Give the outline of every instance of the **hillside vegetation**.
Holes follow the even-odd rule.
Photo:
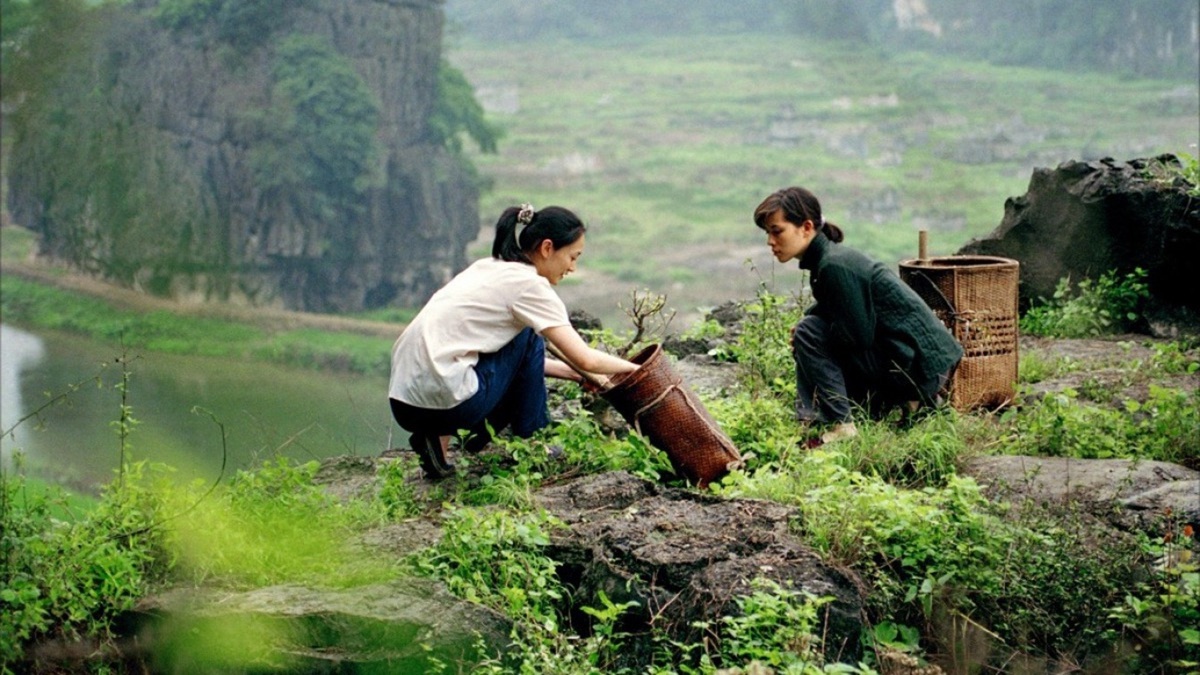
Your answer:
[[[1071,160],[1195,152],[1198,97],[1194,83],[1003,66],[912,51],[887,51],[858,43],[768,34],[603,38],[570,41],[541,37],[482,40],[467,32],[450,40],[449,57],[473,83],[490,119],[505,130],[496,154],[475,154],[472,160],[491,185],[481,200],[481,220],[489,226],[504,207],[522,201],[575,208],[592,227],[581,272],[560,289],[568,300],[612,322],[623,318],[615,305],[641,286],[664,294],[685,317],[730,297],[749,297],[761,280],[786,293],[795,288],[796,274],[777,271],[749,214],[768,192],[789,184],[805,184],[821,198],[828,219],[845,226],[848,242],[890,262],[916,255],[917,229],[931,230],[931,252],[944,255],[999,225],[1006,199],[1023,193],[1033,168]],[[484,256],[491,243],[486,226],[471,253]]]
[[[581,0],[451,0],[446,4],[449,18],[478,39],[523,40],[556,36],[574,40],[634,35],[645,36],[750,33],[787,40],[844,39],[891,51],[923,50],[983,59],[1001,65],[1016,65],[1145,76],[1167,76],[1196,80],[1198,41],[1192,28],[1198,20],[1198,8],[1189,0],[1011,0],[1002,4],[986,0],[745,0],[736,4],[714,0],[697,0],[684,4],[669,0],[611,0],[602,4]]]
[[[371,482],[350,495],[326,492],[318,462],[295,463],[281,457],[210,484],[175,485],[170,467],[155,466],[137,423],[137,400],[113,413],[122,453],[121,471],[92,508],[69,504],[55,491],[33,490],[19,471],[0,482],[3,557],[0,579],[0,670],[60,672],[64,662],[45,644],[85,645],[94,670],[140,673],[140,657],[164,670],[298,668],[305,640],[320,639],[264,619],[239,618],[235,632],[214,621],[187,624],[186,640],[139,643],[144,651],[119,662],[130,610],[155,589],[204,587],[231,591],[278,586],[344,590],[417,577],[437,580],[465,601],[483,605],[512,622],[511,644],[502,650],[480,646],[478,672],[684,675],[734,673],[892,672],[897,655],[915,667],[1002,669],[1017,661],[1050,670],[1078,666],[1086,672],[1190,672],[1200,661],[1200,578],[1196,571],[1194,525],[1180,516],[1156,513],[1147,529],[1121,534],[1074,504],[1026,504],[1018,512],[988,500],[983,487],[959,471],[964,462],[985,455],[1152,460],[1197,466],[1200,357],[1194,341],[1108,341],[1100,359],[1052,342],[1023,343],[1018,398],[999,414],[941,411],[913,421],[861,419],[861,436],[811,453],[796,448],[804,433],[791,417],[794,384],[786,336],[801,306],[766,292],[747,304],[738,335],[706,322],[691,337],[717,340],[716,354],[735,365],[736,382],[705,404],[747,458],[746,465],[706,491],[710,498],[768,500],[796,510],[788,530],[828,561],[855,571],[867,586],[863,660],[839,664],[822,649],[821,599],[768,583],[739,601],[740,614],[707,617],[709,641],[683,645],[655,632],[649,662],[632,665],[625,616],[639,609],[601,595],[599,603],[580,599],[553,554],[563,525],[538,505],[539,490],[590,474],[617,471],[684,489],[666,459],[639,434],[607,431],[575,383],[553,390],[557,423],[536,440],[562,445],[566,458],[553,462],[528,442],[503,438],[481,456],[459,456],[457,477],[434,484],[421,479],[411,453],[348,459],[370,467]],[[411,637],[381,634],[354,634],[375,655],[411,646]],[[426,541],[404,555],[362,544],[405,533]],[[429,651],[423,672],[456,672],[456,662]],[[1079,316],[1069,301],[1043,311],[1037,325],[1049,327],[1051,315]],[[1109,310],[1112,299],[1088,289],[1079,300]],[[1077,326],[1087,336],[1121,326]]]

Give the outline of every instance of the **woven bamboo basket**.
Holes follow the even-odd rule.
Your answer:
[[[660,345],[651,345],[628,360],[640,365],[639,370],[613,376],[610,381],[612,386],[601,393],[638,433],[642,433],[653,445],[666,453],[676,471],[701,489],[742,464],[742,456],[727,435],[722,431],[697,397],[673,370]]]
[[[1013,259],[985,256],[947,256],[906,260],[900,263],[900,277],[920,295],[961,344],[965,353],[950,382],[950,403],[958,410],[1000,407],[1011,401],[1015,393],[1018,367],[1018,297],[1019,263]]]

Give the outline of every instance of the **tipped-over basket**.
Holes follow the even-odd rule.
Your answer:
[[[601,393],[632,426],[655,446],[666,453],[676,471],[692,483],[702,488],[742,465],[742,457],[730,439],[725,435],[697,397],[673,370],[660,345],[650,345],[629,360],[641,366],[638,370],[614,376],[610,379],[611,386]]]

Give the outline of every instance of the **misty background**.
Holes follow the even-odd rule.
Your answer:
[[[1023,194],[1033,169],[1072,160],[1125,159],[1183,152],[1195,155],[1199,131],[1197,5],[1187,0],[1159,2],[865,0],[784,2],[497,2],[450,0],[447,4],[447,56],[471,82],[490,122],[503,131],[496,153],[471,156],[487,186],[481,199],[481,237],[470,250],[478,257],[490,248],[490,220],[514,202],[557,203],[578,210],[592,228],[580,273],[559,288],[569,305],[581,307],[620,327],[626,322],[617,307],[636,288],[664,294],[680,315],[678,328],[725,299],[750,297],[761,282],[782,293],[799,291],[800,275],[773,262],[749,215],[764,195],[785,185],[804,184],[820,197],[827,217],[847,229],[847,242],[891,263],[916,255],[917,230],[930,230],[933,254],[945,255],[999,225],[1007,198]]]

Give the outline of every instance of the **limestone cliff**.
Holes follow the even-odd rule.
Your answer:
[[[14,141],[9,168],[9,205],[14,221],[42,234],[42,252],[94,274],[166,295],[218,299],[315,311],[351,311],[381,306],[419,304],[465,264],[465,246],[478,232],[478,188],[471,167],[428,127],[437,104],[443,18],[439,0],[299,0],[285,4],[253,3],[205,3],[141,1],[95,11],[75,40],[79,52],[39,91],[22,101],[13,117]],[[165,15],[168,6],[193,12],[195,16]],[[322,66],[313,78],[303,69]]]

